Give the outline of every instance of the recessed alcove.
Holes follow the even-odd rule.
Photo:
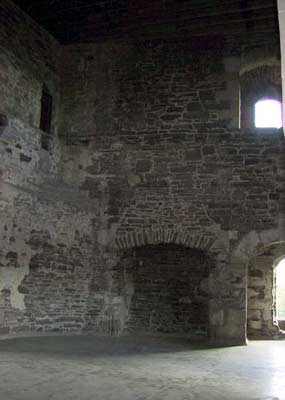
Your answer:
[[[161,333],[166,334],[185,334],[193,336],[206,337],[208,332],[208,283],[209,265],[206,255],[202,251],[175,244],[158,244],[156,245],[147,245],[126,250],[113,271],[113,290],[115,294],[124,298],[127,309],[124,331],[129,332]]]
[[[266,59],[261,59],[260,62],[253,66],[248,65],[241,71],[240,82],[241,119],[241,128],[272,128],[279,129],[282,125],[282,113],[281,109],[282,95],[280,65],[280,61],[275,59],[269,63]]]

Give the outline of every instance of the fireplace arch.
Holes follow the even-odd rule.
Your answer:
[[[117,236],[116,241],[116,247],[122,250],[131,248],[138,247],[150,244],[152,245],[164,243],[171,243],[193,248],[202,249],[200,250],[206,251],[210,250],[216,240],[217,239],[209,235],[201,234],[191,234],[187,231],[171,229],[149,229],[147,230],[135,231],[122,235]]]
[[[112,291],[113,297],[121,300],[117,303],[124,304],[124,312],[120,314],[124,319],[123,333],[179,334],[202,338],[208,336],[208,279],[210,267],[209,259],[204,251],[173,243],[159,243],[157,244],[149,244],[125,249],[122,253],[119,261],[112,271]]]

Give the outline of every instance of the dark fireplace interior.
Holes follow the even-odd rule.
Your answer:
[[[138,332],[176,334],[185,334],[193,336],[207,336],[208,328],[208,276],[209,268],[206,256],[202,251],[173,244],[161,244],[159,245],[148,245],[131,249],[126,251],[113,271],[113,291],[124,299],[128,311],[124,331],[129,332]]]

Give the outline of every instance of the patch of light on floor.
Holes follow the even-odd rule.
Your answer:
[[[285,399],[285,372],[284,374],[285,368],[285,346],[280,347],[279,345],[277,348],[273,348],[272,354],[273,366],[273,373],[271,381],[271,384],[272,390],[277,400]]]

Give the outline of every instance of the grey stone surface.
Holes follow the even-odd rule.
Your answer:
[[[185,253],[200,251],[211,267],[205,283],[197,273],[199,288],[207,286],[208,309],[201,324],[212,342],[245,344],[246,318],[247,266],[258,246],[284,240],[284,138],[275,130],[239,130],[235,125],[237,121],[237,88],[239,84],[239,61],[245,54],[234,54],[234,60],[220,50],[200,49],[196,51],[185,42],[114,42],[62,47],[8,0],[2,0],[0,10],[5,17],[0,27],[0,97],[1,101],[0,172],[0,333],[5,334],[20,332],[34,333],[56,331],[62,332],[90,330],[107,334],[123,332],[128,322],[128,312],[135,305],[128,280],[124,288],[127,296],[119,294],[115,275],[123,275],[124,252],[135,253],[143,246],[182,246]],[[41,148],[41,133],[39,127],[41,87],[47,85],[54,98],[51,147],[48,152]],[[187,287],[188,293],[178,293],[172,304],[168,303],[170,316],[185,310],[186,299],[198,299],[193,287]],[[191,280],[193,264],[184,262],[180,267],[187,283]],[[168,293],[167,280],[161,279],[160,293]],[[149,272],[159,265],[149,261]],[[134,256],[133,266],[140,260]]]
[[[202,400],[206,399],[217,400],[283,400],[285,396],[285,342],[251,342],[248,347],[208,348],[202,344],[194,344],[185,339],[138,337],[112,339],[91,337],[54,337],[17,339],[0,341],[0,397],[6,400],[80,400],[116,400],[120,398],[126,400],[152,399],[157,400],[167,399],[172,400]]]
[[[58,65],[61,49],[56,40],[17,7],[9,0],[2,0],[0,7],[1,16],[0,37],[0,70],[1,68],[0,83],[1,88],[0,97],[0,112],[4,112],[11,116],[19,118],[24,122],[34,127],[39,127],[40,118],[41,96],[43,84],[47,85],[53,96],[54,101],[52,129],[56,132],[57,117],[58,119],[57,109],[59,105],[59,88]]]

